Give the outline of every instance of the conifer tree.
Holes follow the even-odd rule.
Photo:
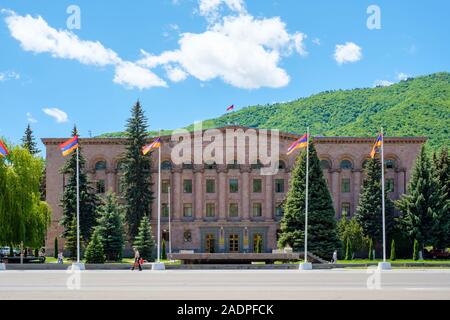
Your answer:
[[[373,241],[371,238],[369,241],[369,249],[368,256],[369,260],[374,260],[373,245]]]
[[[29,123],[22,139],[22,147],[29,151],[31,155],[35,155],[39,153],[41,151],[37,148],[37,144],[33,135],[33,132]]]
[[[419,154],[408,185],[408,193],[395,203],[401,212],[400,222],[402,228],[412,241],[414,238],[419,244],[419,250],[423,250],[425,245],[440,246],[442,235],[440,231],[440,218],[448,214],[448,204],[445,200],[444,188],[441,187],[440,184],[431,172],[431,163],[425,151],[425,147],[422,147],[420,154]]]
[[[391,243],[390,259],[391,261],[395,261],[396,259],[396,255],[395,240],[393,239]]]
[[[59,250],[58,242],[58,238],[56,237],[55,236],[54,243],[54,257],[55,259],[58,258]]]
[[[101,236],[100,236],[98,231],[96,230],[93,234],[91,239],[86,249],[85,257],[86,261],[86,263],[93,264],[103,264],[105,261],[105,257],[103,249],[102,241]]]
[[[138,234],[135,239],[134,245],[138,250],[142,258],[146,260],[151,260],[153,255],[153,251],[155,246],[155,242],[153,238],[151,225],[149,220],[147,216],[144,216],[141,220],[138,230]]]
[[[150,157],[142,155],[142,148],[147,144],[147,119],[144,114],[144,111],[138,100],[137,103],[133,106],[130,119],[128,119],[126,131],[127,141],[126,152],[123,159],[124,171],[123,179],[124,187],[124,197],[127,201],[126,210],[126,219],[128,226],[128,233],[131,239],[135,237],[138,231],[139,224],[144,216],[151,217],[151,205],[153,198],[153,194],[151,190],[151,166]]]
[[[419,260],[419,242],[416,238],[414,241],[413,248],[413,260],[415,261]]]
[[[353,256],[352,244],[350,239],[349,236],[346,240],[346,249],[345,260],[352,260]]]
[[[162,239],[161,254],[161,259],[163,260],[167,260],[166,244],[166,243],[165,239]]]
[[[108,261],[120,261],[122,258],[122,252],[125,240],[124,237],[125,232],[124,229],[124,217],[123,208],[118,203],[117,198],[114,193],[108,192],[103,203],[99,207],[96,214],[99,216],[98,223],[96,230],[101,238],[104,253]]]
[[[368,159],[364,169],[365,175],[360,195],[359,204],[355,213],[355,217],[360,226],[362,227],[364,235],[368,237],[377,243],[382,244],[382,230],[383,226],[382,221],[382,200],[381,169],[381,163],[378,158]],[[392,202],[388,195],[388,190],[385,190],[385,207],[386,237],[389,237],[392,233],[394,225],[394,207]]]
[[[79,178],[80,208],[80,234],[84,240],[88,241],[96,224],[96,207],[98,203],[98,198],[95,194],[88,180],[85,170],[85,159],[84,159],[81,147],[79,148],[79,169],[80,167]],[[77,215],[77,198],[76,187],[77,183],[76,174],[76,150],[70,155],[69,155],[61,171],[65,178],[66,182],[61,203],[63,210],[63,215],[61,223],[64,227],[63,237],[66,237],[72,230],[70,231],[72,220]],[[79,135],[76,126],[75,126],[72,132],[72,136]]]
[[[309,202],[308,225],[308,251],[325,258],[332,256],[333,252],[341,246],[337,234],[335,213],[330,193],[323,175],[319,160],[313,143],[309,143],[309,150],[310,158],[309,165]],[[281,222],[281,232],[279,242],[280,247],[288,245],[296,251],[304,251],[305,200],[306,154],[306,150],[303,150],[298,157],[292,172],[289,189],[285,203],[285,214]]]
[[[444,146],[438,156],[434,152],[433,159],[433,171],[438,187],[444,195],[445,201],[444,199],[445,206],[440,215],[436,217],[437,221],[435,224],[434,232],[436,240],[435,243],[436,247],[442,249],[450,247],[450,159],[447,148]]]
[[[76,216],[74,216],[71,220],[70,225],[68,225],[67,232],[65,236],[65,240],[64,247],[67,252],[68,250],[69,256],[67,257],[73,260],[76,259],[77,255],[77,228],[76,230],[77,225]],[[81,243],[81,238],[80,240],[80,245]]]

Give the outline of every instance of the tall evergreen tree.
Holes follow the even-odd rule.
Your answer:
[[[124,229],[124,217],[123,208],[118,203],[117,198],[114,193],[108,192],[102,205],[99,206],[97,215],[99,216],[98,223],[96,230],[101,238],[101,241],[103,246],[103,250],[107,260],[112,261],[120,261],[122,257],[122,252],[125,240],[124,237],[125,232]]]
[[[359,202],[355,215],[356,220],[362,228],[365,236],[373,240],[375,243],[382,244],[382,200],[381,169],[381,163],[378,158],[368,159],[364,169],[364,175],[365,175],[360,195]],[[386,237],[391,236],[394,225],[394,206],[388,194],[388,190],[385,190],[385,207]]]
[[[22,139],[22,147],[29,151],[31,153],[29,154],[35,155],[39,153],[40,153],[40,151],[37,147],[37,144],[33,135],[33,132],[30,125],[29,123],[25,131],[24,135]]]
[[[80,167],[79,178],[80,208],[80,234],[85,241],[89,240],[94,228],[96,225],[96,207],[98,203],[98,198],[94,192],[88,180],[85,170],[85,160],[82,153],[81,147],[79,150],[79,169]],[[66,237],[70,231],[72,220],[76,215],[77,196],[76,189],[77,184],[76,173],[76,151],[74,151],[66,161],[61,171],[66,180],[61,205],[63,209],[63,215],[61,223],[64,227],[64,231],[63,236]],[[75,126],[72,132],[72,136],[79,135],[76,126]]]
[[[408,194],[402,196],[402,198],[395,203],[401,212],[400,222],[403,229],[412,241],[414,238],[418,243],[421,251],[425,245],[439,245],[441,236],[439,231],[439,217],[445,216],[445,210],[448,210],[448,205],[445,201],[445,197],[444,190],[431,172],[431,163],[425,151],[425,147],[422,147],[420,154],[419,154],[408,185]]]
[[[151,260],[153,255],[153,250],[155,246],[155,242],[153,238],[151,225],[149,220],[147,216],[144,216],[141,220],[138,230],[138,234],[135,239],[134,245],[138,250],[142,258],[146,260]]]
[[[320,162],[313,143],[309,143],[309,161],[309,202],[308,225],[308,251],[325,258],[331,257],[334,251],[340,247],[340,242],[337,235],[335,212],[330,194],[320,166]],[[304,239],[305,203],[306,151],[302,151],[298,157],[291,176],[290,186],[285,203],[285,214],[281,222],[281,232],[279,242],[280,247],[288,245],[297,251],[304,251]]]
[[[76,227],[77,225],[76,216],[73,216],[66,230],[65,240],[64,244],[64,248],[69,254],[69,258],[73,260],[76,259],[77,255],[77,234]],[[80,240],[80,245],[81,243],[81,238]],[[80,254],[81,252],[81,247],[80,249]]]
[[[86,249],[85,258],[86,258],[86,262],[90,264],[103,264],[105,261],[105,257],[101,237],[98,231],[99,230],[95,230],[89,243]]]
[[[123,161],[124,169],[123,181],[124,185],[124,197],[127,201],[126,210],[126,219],[128,226],[128,234],[132,240],[137,234],[139,224],[144,216],[151,217],[151,205],[153,198],[153,194],[151,190],[151,169],[150,157],[142,155],[142,147],[146,145],[147,131],[147,119],[144,114],[144,111],[139,101],[132,107],[132,114],[130,118],[127,122],[126,137],[127,135],[127,146]]]

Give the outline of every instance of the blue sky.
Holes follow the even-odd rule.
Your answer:
[[[145,108],[151,129],[183,127],[195,121],[220,116],[233,103],[238,109],[249,105],[288,101],[326,90],[373,86],[377,83],[387,85],[405,77],[449,70],[450,44],[448,40],[450,1],[349,1],[247,0],[75,1],[33,1],[1,0],[0,7],[4,10],[0,16],[0,135],[14,143],[19,142],[29,120],[37,137],[67,137],[75,122],[84,136],[123,130],[131,105],[139,98]],[[373,4],[379,7],[381,14],[381,29],[368,29],[366,8]],[[80,29],[68,29],[67,20],[71,15],[65,11],[72,4],[80,8]]]

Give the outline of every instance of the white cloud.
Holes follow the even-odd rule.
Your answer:
[[[37,123],[37,121],[30,112],[28,112],[26,113],[27,121],[30,123]]]
[[[220,11],[222,7],[226,7],[233,12],[240,14],[246,14],[245,4],[243,0],[199,0],[199,14],[207,18],[209,22],[213,22],[220,18]]]
[[[321,42],[319,38],[315,38],[312,40],[313,44],[317,45],[321,45]]]
[[[258,19],[248,15],[224,17],[222,21],[211,25],[204,33],[183,33],[179,38],[179,50],[167,51],[158,56],[141,51],[144,57],[138,63],[149,68],[153,68],[159,65],[170,65],[176,70],[180,70],[202,81],[208,81],[219,77],[225,82],[239,88],[252,89],[263,87],[270,87],[275,88],[282,87],[288,84],[290,79],[286,71],[278,66],[282,56],[288,56],[294,50],[301,55],[306,55],[304,44],[305,35],[299,32],[290,35],[286,30],[286,26],[279,17]]]
[[[379,86],[384,87],[389,86],[393,84],[393,82],[386,80],[376,80],[373,85],[375,87],[381,87]]]
[[[167,87],[167,83],[149,70],[135,64],[131,62],[122,62],[116,66],[115,72],[115,76],[113,81],[118,84],[124,85],[131,88],[145,89],[153,87]]]
[[[166,86],[165,81],[161,79],[151,71],[138,66],[131,62],[123,61],[113,50],[106,48],[98,41],[88,41],[82,40],[71,31],[61,30],[57,30],[49,26],[45,20],[39,16],[35,18],[29,15],[23,16],[18,15],[14,12],[6,10],[1,11],[8,14],[5,20],[10,31],[12,37],[19,41],[20,45],[24,50],[39,53],[50,53],[54,58],[70,59],[75,60],[83,64],[103,66],[110,65],[116,67],[116,73],[113,81],[131,88],[135,87],[140,89],[149,88],[156,86]]]
[[[347,42],[344,44],[336,45],[335,54],[334,52],[334,57],[338,64],[351,63],[358,61],[362,59],[362,50],[359,46],[352,42]]]
[[[399,81],[406,80],[409,78],[409,75],[405,73],[401,72],[399,73],[397,73],[397,78]]]
[[[45,108],[41,110],[43,111],[43,112],[53,118],[54,118],[57,123],[64,123],[68,121],[68,116],[66,112],[57,108]]]
[[[168,65],[168,66],[165,67],[167,76],[172,82],[179,82],[185,80],[188,76],[188,74],[180,68]]]
[[[20,74],[19,74],[14,71],[3,71],[5,72],[0,72],[0,81],[15,80],[21,79],[20,78]]]

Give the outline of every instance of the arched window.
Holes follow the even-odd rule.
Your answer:
[[[182,168],[185,170],[192,170],[193,168],[193,164],[191,163],[183,163]]]
[[[385,161],[385,165],[386,169],[395,169],[396,164],[394,159],[388,159],[386,160]]]
[[[352,162],[350,160],[344,159],[346,160],[342,160],[340,164],[340,168],[344,170],[351,170],[353,167]]]
[[[172,169],[172,165],[171,161],[167,160],[165,162],[164,160],[161,164],[161,169],[164,170],[170,170]]]
[[[322,170],[327,170],[331,169],[331,164],[329,160],[325,159],[321,160],[320,161],[320,166]]]
[[[107,167],[106,161],[102,160],[101,161],[97,161],[95,165],[95,170],[97,171],[102,170],[106,170],[106,165]]]
[[[279,170],[283,170],[286,169],[286,165],[284,161],[283,160],[279,160],[278,163],[278,168]]]

